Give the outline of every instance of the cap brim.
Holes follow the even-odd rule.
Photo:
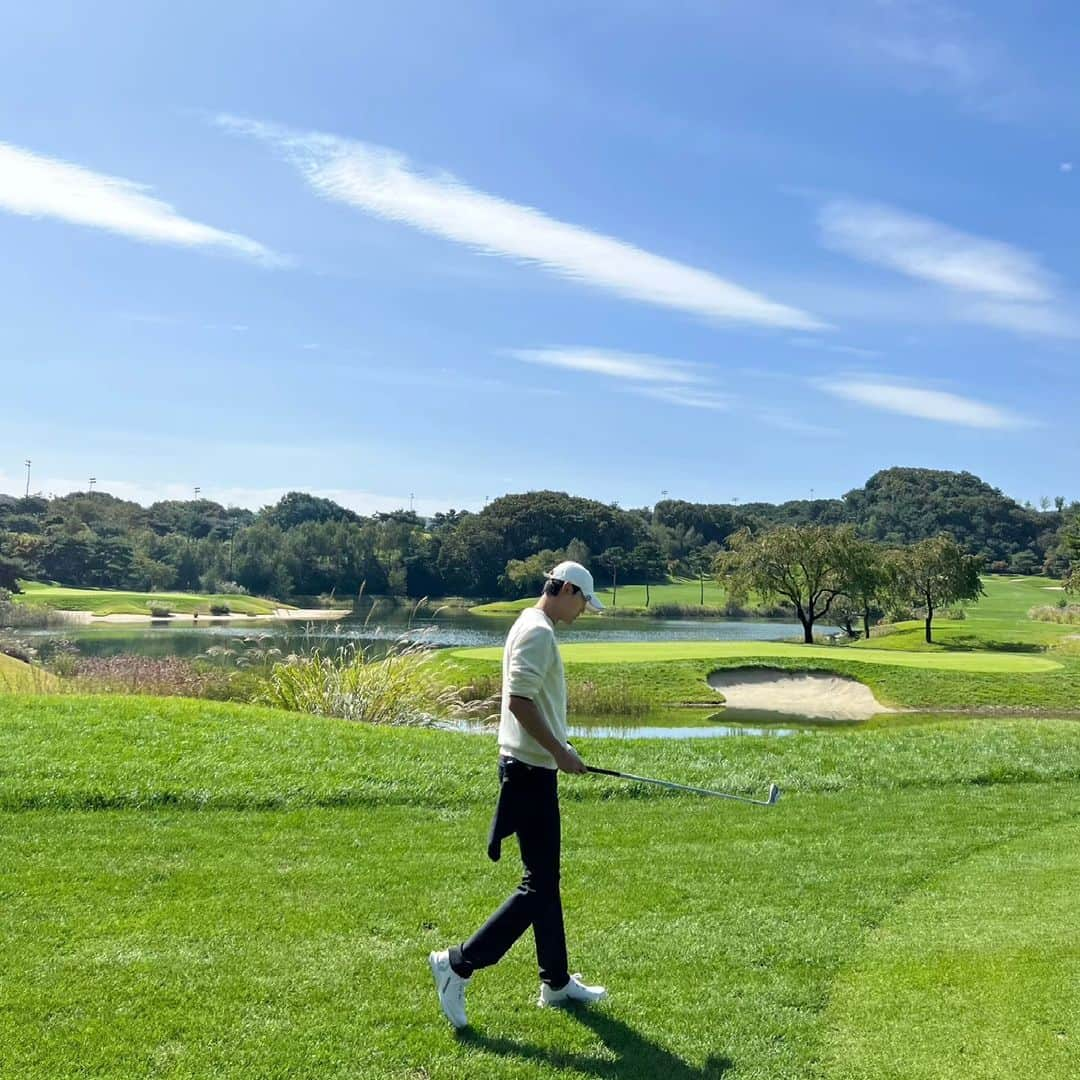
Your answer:
[[[593,596],[591,596],[586,599],[587,608],[594,613],[598,613],[604,611],[604,605]]]

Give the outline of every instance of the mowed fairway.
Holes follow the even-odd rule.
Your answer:
[[[115,590],[82,589],[23,582],[23,592],[12,597],[16,602],[32,604],[53,610],[82,611],[98,616],[114,614],[148,614],[151,605],[162,606],[177,614],[192,613],[209,614],[211,605],[227,605],[231,611],[241,614],[273,614],[276,609],[291,606],[256,597],[234,594],[157,593],[128,592]]]
[[[664,663],[689,660],[788,659],[810,659],[872,664],[896,667],[916,667],[929,670],[992,673],[1033,673],[1053,671],[1063,666],[1057,661],[1047,657],[1018,654],[983,652],[906,653],[894,650],[866,649],[854,650],[832,646],[795,645],[783,643],[738,641],[734,642],[639,642],[567,644],[559,648],[567,664],[609,664]],[[501,648],[456,649],[452,655],[465,660],[495,661],[501,657]]]
[[[855,732],[673,744],[579,740],[582,755],[599,764],[757,795],[774,779],[786,793],[771,810],[705,800],[600,779],[563,777],[564,890],[572,968],[608,985],[612,999],[597,1009],[572,1013],[535,1009],[536,973],[528,938],[469,986],[470,1031],[456,1038],[437,1011],[425,954],[465,936],[515,884],[513,847],[497,866],[482,854],[495,788],[493,740],[434,731],[378,729],[258,708],[149,697],[0,696],[0,892],[5,902],[0,928],[0,1075],[37,1080],[82,1077],[611,1078],[853,1080],[1026,1076],[1070,1080],[1080,1072],[1077,844],[1080,815],[1080,727],[1062,720],[952,720]]]

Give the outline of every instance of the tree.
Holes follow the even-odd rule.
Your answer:
[[[601,565],[610,570],[612,579],[612,607],[616,606],[618,572],[626,562],[626,552],[622,547],[614,546],[605,550],[600,556],[598,561]]]
[[[843,595],[856,615],[863,620],[864,641],[869,639],[871,613],[882,611],[881,602],[889,586],[890,574],[886,554],[881,547],[868,540],[851,539],[846,547]],[[851,633],[850,625],[845,624],[845,628]]]
[[[630,554],[629,561],[637,578],[644,583],[646,592],[645,605],[647,609],[650,604],[650,583],[666,581],[667,570],[663,554],[658,544],[651,540],[646,540],[636,546]]]
[[[925,612],[925,641],[932,644],[932,621],[935,611],[946,605],[966,600],[976,600],[985,593],[979,576],[983,557],[967,555],[950,535],[943,533],[910,547],[900,553],[897,560],[897,583],[902,595]]]
[[[729,538],[729,551],[721,553],[716,560],[718,576],[726,578],[730,595],[740,596],[752,591],[764,597],[780,597],[791,603],[804,630],[804,643],[813,643],[813,623],[828,613],[835,598],[843,592],[847,562],[847,550],[855,538],[850,526],[805,525],[780,527],[756,537],[746,528]]]
[[[564,551],[546,549],[523,560],[509,560],[500,581],[507,596],[516,597],[538,595],[542,588],[547,574],[557,565],[564,560]]]
[[[704,607],[704,577],[710,571],[715,559],[715,554],[711,554],[704,549],[698,549],[689,556],[687,561],[693,574],[699,578],[699,600],[700,606]]]

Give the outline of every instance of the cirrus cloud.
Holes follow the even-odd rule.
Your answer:
[[[183,217],[170,204],[146,194],[147,188],[130,180],[91,171],[79,165],[44,156],[0,141],[0,207],[21,216],[53,218],[75,224],[103,229],[143,242],[222,251],[269,265],[280,265],[287,261],[253,239]]]
[[[282,152],[299,170],[315,193],[374,215],[461,243],[475,250],[532,264],[563,278],[600,288],[625,298],[682,311],[713,321],[810,330],[824,329],[827,324],[810,313],[773,300],[711,272],[651,253],[621,240],[552,217],[542,211],[470,187],[448,173],[422,174],[404,155],[384,147],[317,132],[300,132],[278,126],[224,115],[216,119],[223,129],[263,140]]]
[[[1031,426],[1030,421],[1006,409],[945,391],[929,389],[873,376],[814,379],[813,384],[828,394],[874,408],[906,416],[963,426],[987,429],[1011,429]]]

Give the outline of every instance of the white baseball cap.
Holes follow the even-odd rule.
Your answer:
[[[585,567],[575,561],[564,561],[556,566],[546,576],[550,579],[569,583],[580,589],[585,598],[587,606],[592,612],[599,612],[604,610],[603,604],[594,596],[594,583],[592,575]]]

